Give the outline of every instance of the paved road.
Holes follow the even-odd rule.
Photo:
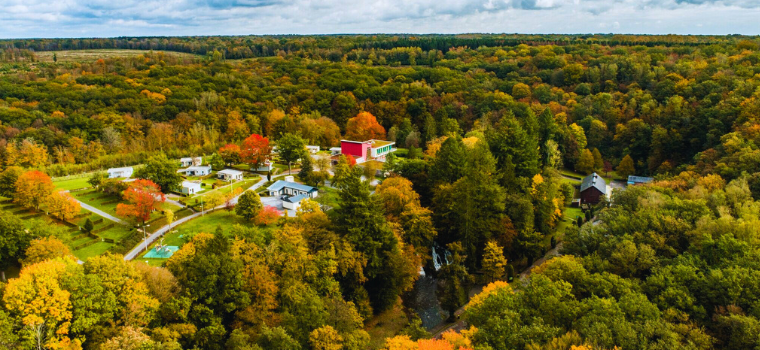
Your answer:
[[[128,223],[124,221],[105,212],[99,209],[80,201],[74,197],[80,204],[81,206],[82,207],[103,217],[114,222],[126,225]]]

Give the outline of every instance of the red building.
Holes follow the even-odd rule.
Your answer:
[[[395,142],[379,140],[358,141],[341,140],[341,154],[346,155],[350,155],[354,157],[357,163],[363,163],[370,160],[374,160],[384,162],[386,155],[394,151],[393,146]]]

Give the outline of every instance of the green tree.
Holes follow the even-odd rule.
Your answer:
[[[305,143],[303,139],[296,135],[289,133],[282,136],[277,142],[279,158],[288,163],[289,175],[291,168],[291,164],[299,159],[306,156]]]
[[[467,159],[467,150],[461,138],[457,137],[448,137],[442,144],[433,161],[432,161],[430,174],[434,183],[453,183],[463,176],[465,171]]]
[[[177,172],[178,168],[178,163],[167,158],[165,154],[161,153],[150,158],[144,167],[138,169],[135,173],[135,177],[150,180],[157,184],[163,193],[167,193],[178,188],[182,180],[181,175]]]
[[[617,167],[616,170],[617,175],[621,177],[626,178],[630,175],[634,175],[636,171],[635,169],[634,162],[630,155],[626,155],[621,161]]]
[[[591,151],[584,149],[581,153],[579,160],[575,163],[575,170],[580,173],[585,174],[591,174],[594,170],[594,157]]]
[[[215,153],[208,157],[207,162],[212,168],[212,169],[216,171],[224,169],[226,165],[225,160],[217,153]]]
[[[94,228],[94,225],[90,218],[87,218],[82,228],[84,232],[89,233],[91,233]]]
[[[304,182],[308,184],[313,184],[313,170],[312,159],[308,152],[304,152],[304,156],[301,159],[301,168],[298,174],[299,178]]]
[[[515,176],[529,178],[538,173],[539,159],[540,161],[538,142],[535,138],[530,136],[528,132],[523,128],[513,116],[509,116],[502,119],[497,127],[487,133],[487,138],[492,154],[496,157],[498,169],[502,172],[513,172]],[[509,164],[514,166],[513,170],[509,169]]]
[[[451,254],[451,262],[442,266],[439,271],[439,279],[443,282],[438,286],[437,295],[442,308],[449,313],[449,321],[452,322],[456,319],[455,311],[467,302],[469,290],[470,277],[464,265],[466,256],[462,255],[463,251],[462,245],[459,242],[451,243],[447,246]]]
[[[99,188],[102,184],[105,179],[107,179],[106,175],[102,172],[94,172],[88,180],[88,184],[95,188]]]
[[[594,160],[594,169],[597,171],[601,171],[604,167],[604,161],[602,156],[598,148],[594,148],[592,151],[593,156]]]
[[[482,268],[486,282],[493,282],[504,278],[505,270],[505,266],[507,265],[507,261],[503,254],[503,249],[494,242],[490,240],[486,245],[484,252],[482,263]]]
[[[11,198],[14,196],[16,189],[15,185],[20,175],[24,173],[23,168],[16,166],[10,166],[3,171],[0,175],[0,196]]]
[[[252,190],[247,190],[239,197],[238,202],[235,207],[235,211],[237,215],[241,216],[247,220],[251,220],[256,217],[263,208],[263,205],[259,196],[257,192]]]

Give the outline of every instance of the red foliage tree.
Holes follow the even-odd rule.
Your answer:
[[[257,168],[263,164],[269,157],[271,150],[268,139],[257,134],[252,134],[243,141],[240,155],[243,162],[250,164],[253,168]]]
[[[124,198],[130,204],[118,203],[116,210],[117,215],[128,218],[140,223],[143,223],[149,219],[152,211],[160,209],[162,204],[166,198],[164,194],[160,191],[160,187],[155,183],[149,180],[139,179],[130,183],[129,188],[122,193]]]
[[[346,155],[346,158],[348,165],[352,167],[356,165],[357,164],[356,159],[354,156],[350,155]]]
[[[240,163],[241,157],[241,148],[234,144],[227,144],[219,149],[218,153],[227,165],[232,165]]]
[[[255,223],[258,225],[268,225],[274,223],[283,213],[274,207],[270,206],[265,206],[258,214],[255,219]]]
[[[362,112],[347,121],[346,130],[346,138],[350,140],[359,141],[364,141],[372,139],[385,139],[386,135],[386,131],[377,121],[375,116],[368,112]]]

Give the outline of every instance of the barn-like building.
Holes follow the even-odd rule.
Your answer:
[[[580,191],[581,204],[596,204],[600,202],[602,196],[607,195],[607,188],[605,180],[600,176],[596,172],[583,179],[581,184]]]

